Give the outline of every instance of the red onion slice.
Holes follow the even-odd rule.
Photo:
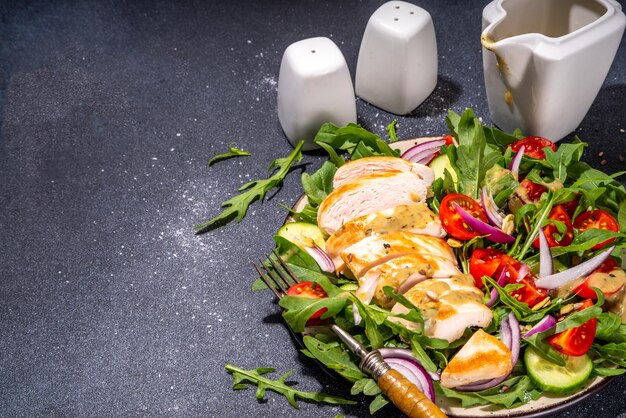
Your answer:
[[[429,153],[431,158],[440,148],[440,147],[446,143],[445,139],[441,138],[437,138],[427,141],[423,142],[414,146],[410,148],[401,155],[401,157],[410,161],[414,162],[418,162],[417,159],[424,158],[424,154]]]
[[[509,348],[512,353],[512,360],[513,368],[518,363],[521,345],[521,335],[518,321],[514,313],[510,313],[508,317],[508,321],[511,332],[511,344]]]
[[[567,284],[581,277],[585,277],[600,266],[610,255],[615,248],[615,246],[613,246],[592,258],[578,265],[561,272],[539,278],[536,283],[536,286],[546,289],[554,289]]]
[[[393,358],[401,358],[415,363],[423,369],[423,367],[419,361],[412,353],[411,349],[397,348],[381,348],[377,350],[380,352],[384,359]],[[440,375],[434,372],[430,372],[424,369],[425,372],[429,375],[432,380],[438,381],[440,379]]]
[[[546,331],[556,326],[557,321],[554,317],[550,315],[546,315],[543,319],[536,324],[527,332],[521,337],[528,338],[533,335],[542,332]]]
[[[323,271],[331,273],[335,271],[335,267],[334,263],[327,253],[318,246],[314,245],[313,247],[305,247],[306,252],[313,257]]]
[[[512,160],[509,168],[510,168],[511,173],[514,177],[516,180],[518,177],[518,173],[522,158],[524,154],[525,148],[525,146],[521,146],[515,156]]]
[[[552,256],[548,242],[544,232],[541,227],[539,230],[540,256],[540,268],[539,277],[542,278],[553,274],[553,263]]]
[[[515,242],[515,238],[512,236],[486,223],[479,219],[475,218],[460,207],[457,203],[452,203],[457,212],[467,224],[471,228],[488,239],[494,242],[504,244],[510,244]]]
[[[508,318],[508,316],[502,320],[500,326],[500,338],[499,338],[507,347],[507,348],[511,349],[512,339],[512,330],[509,323]]]
[[[491,193],[486,186],[483,186],[481,194],[481,202],[484,210],[489,221],[495,226],[501,229],[503,224],[504,218],[500,212],[495,202]]]

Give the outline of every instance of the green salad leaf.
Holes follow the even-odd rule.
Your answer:
[[[250,156],[251,154],[250,152],[244,151],[234,147],[229,147],[229,151],[226,153],[216,155],[209,160],[208,165],[209,167],[218,162],[228,159],[236,157],[246,156]]]
[[[335,404],[356,404],[357,402],[340,397],[323,393],[302,391],[293,388],[291,383],[286,380],[292,375],[294,370],[290,370],[285,373],[275,380],[265,377],[266,374],[274,372],[274,368],[263,367],[250,370],[245,370],[228,363],[225,367],[227,371],[233,375],[234,382],[233,389],[238,390],[247,389],[247,384],[257,385],[256,395],[257,401],[264,401],[267,389],[285,396],[291,406],[299,410],[297,399],[322,403]]]
[[[291,154],[287,157],[274,160],[269,166],[268,171],[277,170],[268,179],[256,180],[245,184],[238,189],[241,193],[223,202],[221,206],[224,210],[221,214],[194,227],[196,234],[201,234],[207,232],[212,229],[223,225],[236,218],[239,223],[246,214],[250,204],[257,200],[263,200],[267,192],[274,188],[279,186],[290,171],[293,163],[301,161],[302,157],[301,152],[304,142],[300,141]]]

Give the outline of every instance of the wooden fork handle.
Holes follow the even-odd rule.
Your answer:
[[[411,418],[446,418],[447,416],[422,392],[413,384],[405,378],[402,374],[395,370],[390,369],[378,378],[378,385],[383,393],[405,414]]]

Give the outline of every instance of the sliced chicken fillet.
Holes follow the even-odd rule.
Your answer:
[[[373,299],[376,304],[383,307],[391,307],[395,301],[384,294],[383,288],[387,285],[391,287],[395,293],[402,294],[416,284],[424,280],[432,278],[446,278],[460,274],[456,261],[431,255],[425,256],[421,254],[408,254],[390,260],[369,270],[359,279],[360,287],[356,294],[365,302],[369,302]],[[375,280],[375,286],[371,284],[371,280]]]
[[[460,338],[468,327],[474,326],[485,327],[492,321],[492,311],[482,303],[482,292],[474,286],[473,276],[460,274],[446,279],[429,279],[416,284],[403,295],[421,311],[424,322],[424,334],[431,337],[444,339],[451,342]],[[409,309],[400,304],[396,303],[391,310],[394,313],[408,313]],[[402,319],[395,319],[411,329],[418,329],[421,325]]]
[[[362,216],[400,205],[416,203],[425,201],[428,193],[428,183],[412,172],[390,171],[383,171],[359,177],[336,188],[321,202],[317,216],[318,226],[331,235],[347,222]]]
[[[344,224],[329,237],[326,243],[326,252],[332,257],[338,256],[343,249],[371,235],[379,235],[396,231],[405,231],[443,238],[446,234],[438,217],[423,202],[414,204],[400,205],[356,218]]]
[[[482,330],[478,330],[472,336],[455,356],[451,360],[442,373],[441,378],[441,383],[443,387],[451,388],[505,376],[511,372],[513,367],[512,358],[512,354],[502,341]]]
[[[412,172],[425,181],[430,186],[434,180],[434,171],[426,165],[414,163],[404,159],[395,157],[374,156],[357,159],[350,161],[338,168],[333,179],[333,186],[336,188],[357,178],[366,175],[381,171],[395,171]]]
[[[395,231],[387,234],[367,237],[356,243],[348,247],[340,253],[341,258],[356,278],[360,277],[371,268],[397,257],[407,254],[414,254],[418,253],[425,256],[432,255],[455,262],[457,261],[451,248],[443,239],[430,236],[403,231]]]

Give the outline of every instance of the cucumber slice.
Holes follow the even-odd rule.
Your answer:
[[[340,286],[341,289],[347,291],[354,291],[358,290],[359,286],[357,283],[347,283]]]
[[[449,157],[445,154],[441,154],[435,158],[430,162],[429,167],[434,170],[435,179],[440,178],[444,179],[444,173],[446,170],[449,172],[455,186],[456,187],[458,181],[456,171],[452,167]]]
[[[566,366],[559,366],[545,359],[539,355],[533,347],[528,346],[525,351],[524,357],[524,361],[529,377],[538,387],[544,391],[559,394],[567,394],[573,392],[584,384],[589,377],[593,369],[593,365],[591,359],[586,355],[574,357],[574,356],[561,355],[566,362]]]
[[[313,247],[315,244],[325,251],[325,234],[319,227],[313,224],[302,222],[290,222],[281,227],[277,233],[277,235],[282,237],[294,243],[302,248],[307,247]]]

